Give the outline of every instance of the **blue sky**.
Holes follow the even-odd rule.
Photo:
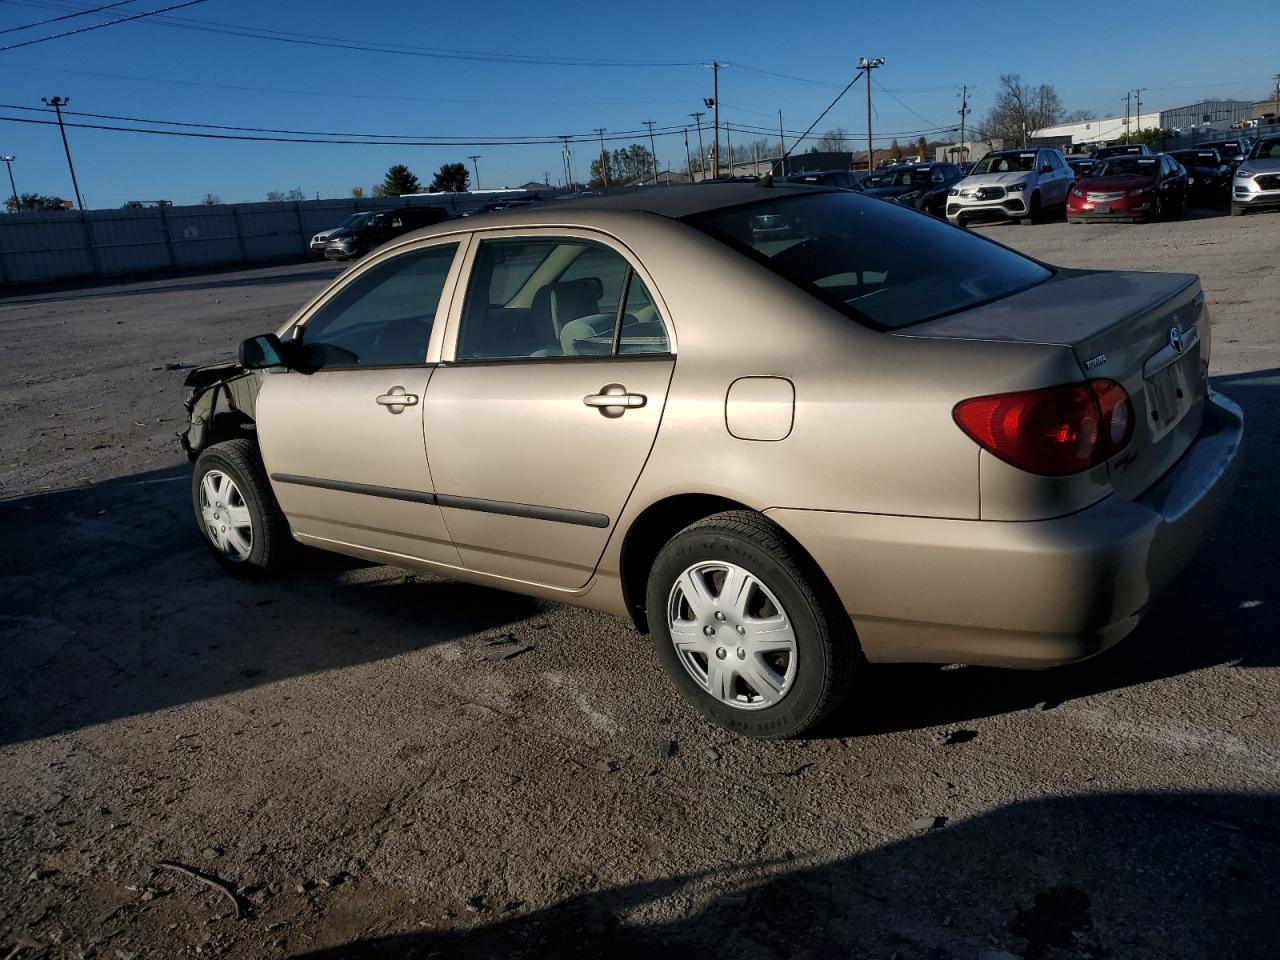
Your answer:
[[[696,4],[354,3],[335,0],[207,0],[169,17],[362,42],[548,58],[680,62],[676,65],[547,65],[333,49],[184,29],[152,21],[123,24],[0,54],[0,103],[39,108],[41,96],[69,96],[71,110],[155,119],[311,131],[471,137],[639,130],[646,119],[660,127],[682,124],[711,92],[711,58],[728,63],[721,73],[722,120],[776,128],[779,108],[789,131],[807,127],[854,73],[858,55],[883,56],[887,65],[876,73],[874,126],[878,138],[956,124],[960,85],[969,84],[974,119],[986,111],[1003,71],[1055,85],[1068,108],[1122,114],[1125,90],[1143,86],[1143,111],[1211,97],[1263,97],[1279,69],[1280,4],[1273,0],[1239,0],[1218,9],[1187,0],[1075,4],[916,2],[731,5]],[[392,163],[405,162],[425,183],[440,164],[478,154],[482,187],[516,184],[562,170],[559,145],[393,146],[218,142],[69,129],[82,191],[89,207],[114,207],[131,198],[195,203],[208,191],[228,202],[264,199],[267,191],[301,187],[308,196],[346,196],[357,183],[368,189]],[[0,151],[18,156],[14,169],[20,191],[73,195],[56,128],[0,121]],[[0,31],[101,4],[107,0],[0,0]],[[179,2],[175,0],[134,0],[111,10],[30,30],[0,33],[0,46]],[[865,93],[859,83],[822,123],[865,136]],[[657,140],[662,165],[683,168],[684,139],[677,134]],[[596,147],[574,146],[574,173],[583,175]],[[39,116],[2,108],[0,116]]]

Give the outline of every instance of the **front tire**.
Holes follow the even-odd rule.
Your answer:
[[[1022,225],[1031,225],[1039,223],[1042,217],[1041,201],[1038,192],[1034,192],[1030,198],[1027,216],[1023,217],[1020,221]]]
[[[705,717],[734,733],[757,738],[796,737],[827,719],[847,696],[862,658],[850,620],[820,570],[777,526],[751,511],[732,511],[714,515],[679,532],[659,553],[650,575],[645,603],[657,653],[677,686]]]
[[[197,458],[192,480],[192,499],[198,527],[213,556],[225,570],[235,575],[248,577],[276,571],[284,565],[293,542],[288,524],[274,497],[256,445],[249,439],[239,438],[209,446]]]

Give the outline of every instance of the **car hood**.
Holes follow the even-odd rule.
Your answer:
[[[1240,166],[1252,173],[1280,173],[1280,158],[1269,158],[1264,160],[1246,160],[1241,163]]]
[[[342,240],[358,236],[363,228],[346,228],[344,229],[338,229],[331,231],[328,235],[327,239],[332,240]]]
[[[969,176],[956,185],[957,187],[972,188],[997,185],[1008,188],[1009,185],[1020,182],[1030,182],[1034,176],[1033,171],[1016,171],[1014,172],[974,175]]]
[[[1146,187],[1156,184],[1156,178],[1129,175],[1125,176],[1092,177],[1078,182],[1078,186],[1086,191],[1097,192],[1109,192],[1126,191],[1142,187]]]

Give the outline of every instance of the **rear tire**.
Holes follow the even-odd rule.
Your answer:
[[[846,698],[862,660],[850,619],[819,569],[781,529],[760,515],[746,510],[720,513],[693,524],[672,538],[661,550],[650,573],[645,603],[657,654],[676,685],[706,718],[733,732],[754,738],[795,738],[827,719]]]
[[[249,439],[239,438],[209,446],[197,458],[192,479],[192,499],[198,527],[213,556],[224,569],[236,576],[251,577],[277,571],[283,567],[294,544],[289,526],[274,497],[256,445]]]

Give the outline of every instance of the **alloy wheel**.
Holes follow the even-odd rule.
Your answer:
[[[223,471],[212,469],[205,474],[200,483],[199,503],[202,521],[209,539],[220,552],[232,561],[242,562],[248,559],[253,546],[253,527],[251,514],[243,495],[233,479]]]
[[[670,637],[681,665],[704,691],[726,705],[743,710],[757,710],[777,705],[794,687],[798,659],[796,635],[791,622],[781,604],[760,578],[735,563],[715,560],[698,563],[686,569],[675,582],[669,595],[667,619]]]

